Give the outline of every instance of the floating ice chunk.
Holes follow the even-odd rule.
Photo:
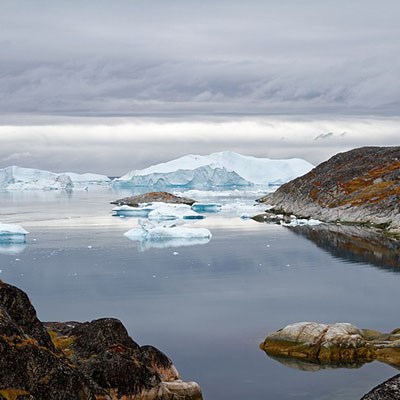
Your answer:
[[[219,203],[205,203],[195,202],[191,207],[193,211],[198,212],[205,212],[212,213],[219,212],[221,209],[222,205]]]
[[[29,232],[25,230],[25,229],[18,225],[12,224],[6,224],[0,223],[0,243],[24,243],[26,240],[26,236]]]
[[[281,225],[286,226],[294,226],[305,225],[314,226],[322,224],[322,222],[318,220],[310,218],[311,219],[299,219],[294,216],[291,216],[291,219],[289,223],[285,223],[282,219],[281,224]]]
[[[133,207],[126,205],[121,205],[123,206],[118,206],[112,209],[115,213],[114,215],[119,216],[124,216],[143,217],[147,217],[152,210],[154,210],[154,207],[150,206],[137,207]]]
[[[202,219],[205,217],[192,210],[190,206],[183,204],[174,204],[164,203],[153,210],[154,211],[149,212],[148,217],[151,220],[168,220],[181,219],[179,218],[186,219]]]

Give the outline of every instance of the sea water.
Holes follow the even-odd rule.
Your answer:
[[[212,232],[212,239],[206,243],[173,247],[154,246],[129,240],[122,234],[137,225],[137,219],[112,216],[110,201],[123,197],[128,193],[89,190],[89,192],[0,192],[0,222],[18,223],[30,232],[26,244],[0,246],[0,279],[26,290],[42,321],[90,320],[102,317],[116,317],[122,321],[135,341],[142,345],[151,344],[165,352],[174,362],[185,380],[193,380],[199,382],[206,400],[259,399],[357,399],[384,380],[396,374],[396,370],[384,364],[374,362],[355,369],[329,369],[309,372],[287,367],[268,357],[258,347],[266,335],[290,323],[302,321],[333,322],[350,322],[360,327],[388,331],[400,326],[397,301],[400,275],[394,266],[364,261],[347,253],[335,253],[282,226],[262,224],[242,219],[237,215],[210,214],[203,220],[191,223],[190,227],[204,227]]]

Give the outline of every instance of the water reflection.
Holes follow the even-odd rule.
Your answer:
[[[337,258],[352,262],[369,263],[375,266],[397,272],[400,272],[400,242],[389,238],[381,232],[368,228],[352,226],[323,224],[318,226],[298,226],[290,228],[295,233],[303,236],[312,241],[319,247],[327,251]]]
[[[272,356],[271,354],[265,353],[272,359],[273,359],[286,367],[302,371],[309,372],[314,372],[327,369],[336,369],[341,368],[354,369],[358,369],[368,362],[359,361],[352,363],[320,363],[303,360],[294,358],[286,357]]]
[[[22,253],[25,249],[27,244],[23,243],[0,243],[0,254],[11,255],[16,255]]]

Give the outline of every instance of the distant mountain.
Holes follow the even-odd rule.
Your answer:
[[[400,230],[400,147],[364,147],[337,154],[327,161],[321,164],[305,175],[295,179],[280,187],[277,191],[262,198],[258,201],[273,205],[280,211],[306,217],[318,218],[323,221],[336,221],[379,225],[388,229]]]
[[[43,170],[24,168],[16,166],[10,166],[0,170],[0,189],[13,190],[46,190],[63,189],[70,190],[76,187],[85,187],[89,185],[100,185],[107,184],[111,181],[107,176],[89,173],[81,174],[72,173],[68,172],[64,173],[55,173]]]
[[[114,184],[120,185],[137,186],[181,187],[196,188],[219,187],[253,186],[253,185],[272,186],[280,185],[311,170],[313,165],[302,159],[273,160],[266,158],[259,158],[241,155],[233,152],[225,151],[204,156],[198,155],[187,155],[171,161],[159,164],[140,170],[134,170],[115,180]]]

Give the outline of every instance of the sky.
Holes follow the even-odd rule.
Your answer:
[[[11,165],[48,169],[54,171],[98,172],[113,176],[188,154],[206,154],[216,151],[231,150],[250,155],[273,158],[300,157],[317,164],[338,152],[365,145],[399,145],[400,91],[400,2],[393,0],[372,1],[368,0],[337,1],[301,0],[118,0],[114,1],[102,0],[2,0],[0,19],[0,168]]]

